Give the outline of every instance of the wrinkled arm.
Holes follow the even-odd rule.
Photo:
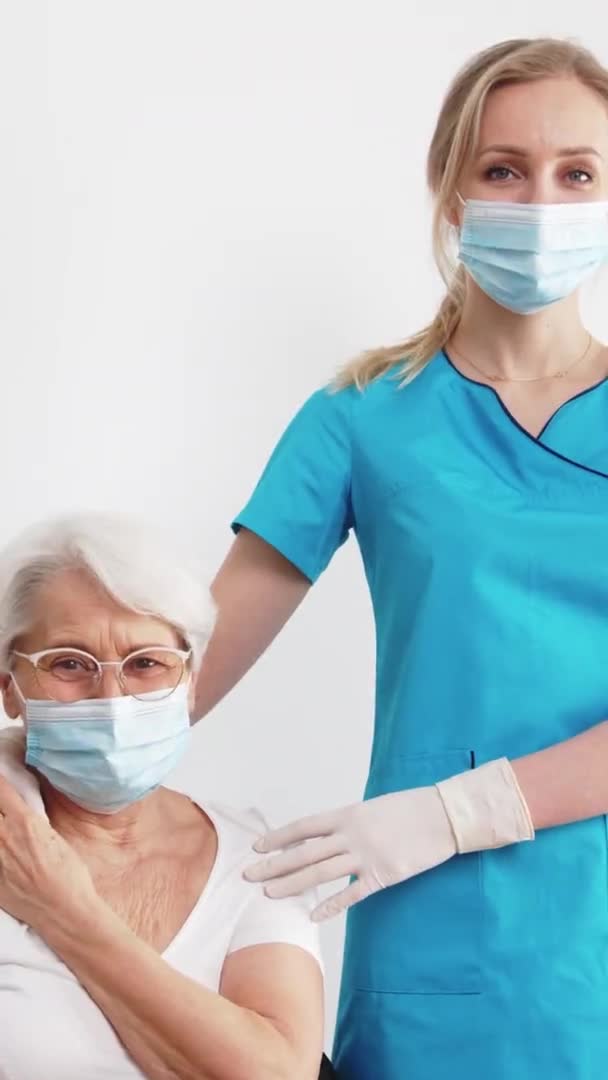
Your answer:
[[[242,529],[237,536],[212,586],[212,591],[218,607],[217,624],[205,654],[198,679],[194,717],[198,720],[208,713],[241,679],[273,641],[304,598],[310,587],[308,579],[270,545],[246,529]]]
[[[226,959],[220,994],[207,989],[171,968],[160,955],[139,939],[102,901],[95,912],[82,919],[78,926],[56,925],[44,934],[45,940],[71,970],[114,1027],[119,1038],[148,1080],[316,1080],[322,1053],[323,1000],[321,971],[313,957],[299,947],[280,944],[245,947]]]

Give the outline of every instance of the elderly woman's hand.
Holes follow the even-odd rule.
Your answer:
[[[36,776],[25,764],[26,740],[25,730],[23,726],[19,725],[0,729],[0,777],[7,779],[23,798],[28,807],[46,818],[46,810],[41,796],[39,782]]]
[[[55,926],[64,927],[74,926],[83,915],[92,913],[100,901],[87,866],[65,840],[56,832],[45,818],[29,809],[22,798],[4,779],[0,777],[0,907],[16,919],[27,924],[44,938],[45,931]]]

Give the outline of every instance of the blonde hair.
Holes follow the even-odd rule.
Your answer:
[[[461,320],[465,293],[465,272],[462,266],[455,263],[450,251],[455,229],[448,222],[447,213],[453,206],[461,173],[475,151],[483,109],[489,93],[503,85],[563,76],[575,78],[594,91],[608,104],[608,72],[588,50],[571,42],[548,38],[507,40],[479,53],[456,75],[443,102],[427,157],[427,183],[435,201],[433,220],[433,247],[436,264],[448,289],[434,320],[400,344],[370,350],[345,366],[336,379],[336,388],[352,385],[362,388],[395,367],[403,381],[411,381],[447,343]]]

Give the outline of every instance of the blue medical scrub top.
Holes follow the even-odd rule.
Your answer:
[[[250,502],[235,523],[261,536],[314,582],[352,528],[359,544],[375,613],[377,640],[376,720],[366,797],[432,783],[500,756],[518,757],[549,746],[599,723],[608,714],[608,380],[569,401],[556,412],[537,439],[524,432],[490,387],[465,378],[441,352],[412,383],[402,388],[392,373],[362,391],[317,392],[297,415],[276,448]],[[540,832],[534,842],[461,857],[365,900],[349,912],[334,1061],[341,1080],[605,1080],[608,1076],[608,852],[605,816]]]

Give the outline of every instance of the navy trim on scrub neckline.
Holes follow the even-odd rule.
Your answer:
[[[562,409],[579,398],[587,395],[608,382],[608,376],[570,398],[559,406],[549,418],[537,436],[535,436],[522,425],[510,411],[494,387],[465,375],[453,362],[445,346],[441,351],[441,355],[455,374],[463,381],[488,391],[492,394],[508,419],[524,436],[542,450],[571,465],[586,472],[608,479],[608,473],[599,470],[583,464],[560,453],[541,441],[541,437],[546,431],[553,420]]]

